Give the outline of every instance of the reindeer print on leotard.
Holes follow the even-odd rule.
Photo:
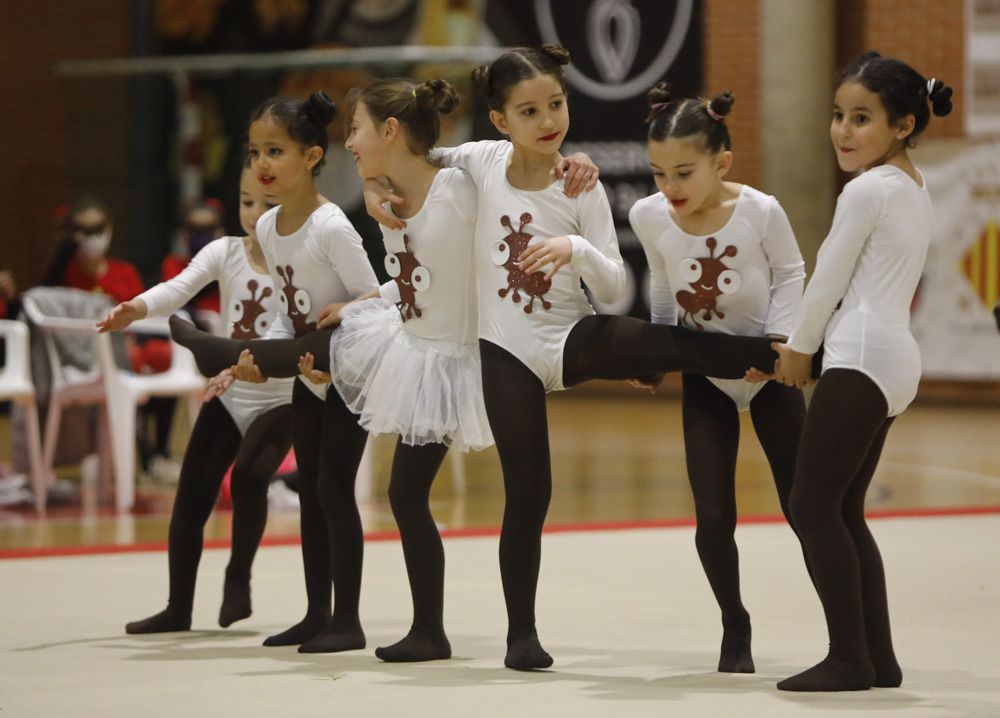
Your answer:
[[[297,337],[315,330],[316,326],[315,322],[308,322],[307,317],[311,309],[311,298],[305,290],[295,287],[293,283],[294,269],[290,264],[283,267],[279,265],[277,271],[283,283],[279,297],[283,311],[290,317]]]
[[[723,294],[732,294],[739,290],[741,283],[741,276],[737,271],[729,268],[721,261],[725,257],[736,257],[737,247],[730,245],[717,257],[714,252],[718,244],[716,238],[711,237],[706,240],[706,245],[709,251],[709,257],[687,258],[680,263],[680,273],[683,280],[689,283],[694,291],[680,290],[675,295],[678,305],[685,311],[679,320],[683,324],[689,322],[697,329],[704,329],[697,316],[699,312],[704,312],[700,318],[704,322],[710,321],[714,315],[720,319],[724,319],[726,315],[717,309],[717,298]]]
[[[530,213],[526,212],[520,215],[520,227],[515,231],[508,215],[503,215],[500,220],[501,224],[511,230],[510,234],[495,244],[492,251],[492,258],[495,264],[502,266],[507,270],[507,287],[502,288],[497,292],[502,299],[512,292],[513,303],[520,303],[522,290],[527,296],[528,300],[523,309],[525,313],[531,313],[536,299],[540,301],[542,308],[548,310],[553,305],[543,297],[551,288],[551,282],[541,270],[527,274],[520,267],[517,262],[519,256],[526,250],[533,235],[524,232],[524,227],[533,220]]]
[[[265,335],[270,326],[272,318],[263,305],[263,301],[272,295],[274,290],[269,286],[265,286],[257,297],[257,290],[259,285],[256,279],[251,279],[246,283],[250,298],[244,299],[234,299],[232,310],[230,316],[232,320],[232,327],[231,338],[243,340],[259,338]]]
[[[418,318],[422,317],[422,311],[416,304],[416,294],[430,289],[431,277],[429,269],[421,264],[411,249],[409,235],[403,234],[404,251],[387,254],[385,261],[385,267],[387,272],[397,285],[400,295],[400,301],[396,305],[404,322],[414,316]]]

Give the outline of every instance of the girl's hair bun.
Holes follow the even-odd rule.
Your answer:
[[[448,114],[453,111],[459,102],[459,95],[453,86],[444,79],[431,79],[415,87],[414,92],[418,108],[422,110],[431,110],[441,114]]]
[[[336,104],[323,90],[313,92],[304,104],[304,110],[307,117],[315,124],[321,127],[325,127],[331,123],[336,114]]]
[[[715,116],[723,118],[727,117],[730,113],[735,100],[731,92],[727,90],[720,93],[713,97],[708,104],[708,108]]]
[[[473,87],[478,94],[485,98],[489,98],[492,96],[491,75],[489,65],[483,65],[474,69],[471,74],[471,78]]]
[[[945,85],[942,81],[934,79],[929,93],[928,98],[932,106],[932,111],[935,116],[947,116],[951,111],[953,106],[951,100],[953,93],[952,88]]]
[[[570,52],[560,45],[552,43],[548,43],[541,46],[540,50],[558,64],[561,65],[568,65],[570,62]]]
[[[671,101],[671,91],[668,83],[661,81],[647,91],[647,102],[650,109],[645,121],[650,123],[656,116],[662,112]]]

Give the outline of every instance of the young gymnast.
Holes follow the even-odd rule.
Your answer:
[[[186,630],[190,629],[197,570],[202,550],[204,525],[210,515],[227,468],[233,464],[232,496],[233,500],[232,554],[226,570],[219,624],[224,627],[251,615],[250,577],[252,563],[267,521],[267,485],[291,446],[290,418],[292,379],[256,385],[239,382],[222,399],[212,399],[202,406],[187,446],[171,517],[168,546],[169,596],[167,608],[156,615],[126,624],[126,632],[131,634]],[[279,306],[256,237],[255,227],[259,216],[272,207],[255,175],[246,167],[240,181],[240,221],[246,237],[223,237],[206,245],[177,276],[113,308],[97,326],[100,332],[125,330],[133,321],[149,316],[166,316],[188,303],[211,281],[219,283],[229,336],[239,338],[264,336]]]
[[[793,523],[801,539],[825,615],[829,636],[829,655],[816,666],[778,683],[778,689],[793,691],[837,691],[899,686],[903,677],[892,647],[884,571],[879,549],[864,519],[864,500],[891,424],[915,397],[921,371],[919,349],[909,329],[910,304],[926,259],[933,213],[924,178],[906,152],[934,115],[943,116],[950,112],[952,90],[938,80],[924,78],[907,64],[869,51],[837,77],[830,136],[841,170],[860,173],[841,192],[831,230],[822,246],[787,345],[774,345],[780,357],[775,369],[776,378],[787,385],[803,386],[809,379],[810,361],[822,342],[825,350],[822,372],[806,414],[790,502]]]
[[[506,501],[500,545],[500,563],[509,621],[505,666],[522,670],[548,667],[553,661],[537,639],[534,609],[540,559],[541,531],[552,491],[544,394],[596,378],[625,380],[672,371],[688,371],[720,378],[742,378],[745,367],[775,361],[769,339],[708,333],[616,316],[596,316],[580,285],[582,279],[598,299],[611,302],[624,288],[624,272],[610,210],[604,191],[570,198],[553,176],[562,161],[559,151],[569,124],[562,67],[569,62],[568,52],[554,44],[538,49],[518,48],[472,73],[476,88],[489,104],[491,122],[509,140],[476,142],[438,151],[440,160],[467,169],[479,189],[476,237],[476,266],[479,297],[479,333],[486,407],[504,473]],[[381,198],[370,197],[367,206],[378,219],[386,216],[377,209]]]
[[[648,147],[657,193],[634,204],[628,219],[645,251],[650,270],[650,303],[653,322],[710,331],[786,340],[801,296],[805,277],[804,264],[789,221],[776,199],[751,187],[723,180],[732,163],[731,142],[726,122],[734,101],[730,93],[722,93],[710,100],[672,98],[664,82],[648,92],[650,105]],[[774,382],[752,383],[743,379],[717,379],[684,373],[682,409],[686,458],[697,518],[696,549],[722,613],[723,635],[718,671],[753,672],[750,617],[741,600],[738,553],[734,537],[736,522],[735,473],[740,430],[738,413],[749,409],[755,430],[771,467],[781,507],[786,516],[805,405],[801,390]]]
[[[505,666],[521,671],[547,667],[553,662],[536,635],[534,609],[540,558],[541,532],[551,492],[545,394],[595,378],[625,380],[670,371],[691,371],[724,378],[740,378],[752,366],[770,366],[776,358],[769,339],[706,333],[645,322],[630,317],[596,316],[580,284],[584,281],[599,300],[612,301],[624,288],[624,273],[607,196],[601,191],[570,198],[553,172],[564,161],[559,152],[569,124],[562,66],[568,63],[568,53],[560,46],[548,45],[540,49],[517,48],[474,72],[474,83],[491,105],[491,121],[510,141],[483,141],[435,151],[442,162],[467,169],[478,189],[474,258],[479,310],[478,332],[483,374],[484,401],[504,473],[506,502],[500,544],[500,562],[509,623]],[[180,321],[174,323],[174,338],[191,349],[205,374],[215,373],[235,362],[243,345],[207,335]],[[319,369],[325,344],[317,336],[298,340],[297,354],[314,353]],[[399,220],[380,212],[386,226]]]
[[[392,279],[376,291],[344,306],[333,305],[321,314],[320,326],[341,322],[336,332],[316,332],[309,340],[317,354],[305,353],[309,365],[330,368],[334,387],[368,432],[398,434],[389,487],[389,500],[400,530],[414,607],[411,631],[397,644],[376,649],[376,655],[387,662],[447,659],[452,653],[443,625],[444,550],[429,507],[429,491],[448,448],[455,450],[481,449],[493,444],[483,403],[476,325],[476,295],[472,259],[476,201],[475,185],[464,171],[453,168],[439,169],[425,158],[439,137],[439,116],[453,110],[459,99],[451,85],[441,79],[422,82],[399,78],[379,80],[350,95],[351,115],[346,147],[354,155],[361,178],[384,178],[404,201],[395,211],[408,222],[405,231],[381,227],[387,252],[386,267]],[[252,361],[267,376],[295,375],[299,363],[299,342],[254,342]]]
[[[315,179],[324,163],[328,142],[327,126],[335,114],[335,105],[323,92],[314,92],[306,102],[277,97],[265,101],[251,116],[248,149],[253,172],[280,205],[259,219],[256,231],[278,296],[280,308],[267,338],[300,337],[314,331],[321,309],[332,302],[347,302],[379,287],[360,237],[340,208],[316,192]],[[323,652],[363,648],[366,643],[358,613],[363,543],[362,528],[354,494],[354,483],[367,435],[336,392],[328,392],[326,386],[302,379],[294,383],[292,428],[299,472],[300,520],[307,601],[306,615],[299,623],[264,641],[269,646],[300,644],[300,652]],[[331,578],[336,587],[335,606],[331,616]]]

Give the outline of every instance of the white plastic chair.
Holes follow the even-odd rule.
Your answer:
[[[29,356],[29,333],[26,324],[17,321],[0,320],[0,336],[5,339],[6,364],[0,370],[0,400],[11,401],[18,405],[24,413],[25,429],[27,439],[30,476],[34,494],[36,512],[41,516],[45,511],[48,479],[44,469],[40,440],[35,388],[31,380]]]
[[[66,407],[96,405],[101,408],[97,429],[97,452],[99,456],[101,477],[106,480],[110,475],[111,452],[107,418],[104,411],[105,389],[101,371],[95,360],[91,366],[83,368],[64,363],[60,357],[55,338],[57,334],[82,336],[88,342],[94,342],[94,319],[110,307],[110,302],[94,303],[94,294],[65,288],[39,288],[25,293],[22,298],[22,309],[26,318],[43,334],[43,343],[50,368],[46,419],[42,443],[43,469],[46,486],[54,480],[54,465],[63,411]],[[43,310],[40,303],[43,296],[56,299],[55,304],[72,311],[82,311],[85,305],[92,316],[85,317],[57,316]]]
[[[198,372],[194,358],[190,351],[171,340],[171,364],[168,370],[159,374],[140,375],[119,368],[115,360],[110,334],[97,334],[98,363],[103,376],[106,405],[110,424],[114,457],[115,505],[120,512],[133,508],[135,496],[136,410],[151,397],[160,396],[187,397],[191,420],[197,415],[206,386],[206,381]],[[134,322],[126,331],[144,334],[170,337],[167,318],[156,317]]]

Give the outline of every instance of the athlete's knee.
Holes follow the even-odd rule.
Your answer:
[[[697,511],[696,543],[706,543],[729,539],[735,534],[736,522],[736,512],[723,509],[712,509]]]
[[[404,480],[391,480],[388,490],[388,497],[393,514],[398,522],[404,521],[418,514],[422,513],[422,509],[426,508],[427,498],[422,492],[415,490],[413,484]]]

